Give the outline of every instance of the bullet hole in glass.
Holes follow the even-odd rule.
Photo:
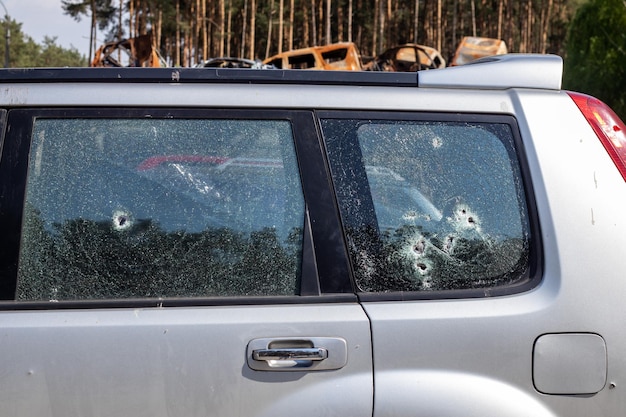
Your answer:
[[[117,211],[113,213],[112,224],[113,222],[113,228],[118,231],[123,231],[131,228],[133,223],[130,213],[122,211]]]
[[[425,247],[425,242],[422,240],[419,241],[413,245],[413,250],[416,254],[421,255],[424,253]]]

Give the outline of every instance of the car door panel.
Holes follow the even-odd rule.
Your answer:
[[[368,415],[371,409],[372,391],[371,356],[368,321],[359,304],[331,304],[325,305],[236,306],[224,307],[73,310],[0,313],[0,351],[4,357],[0,376],[0,400],[5,415],[72,416],[172,416],[240,415],[245,416],[290,415],[297,404],[301,416],[340,415],[350,409],[351,415]],[[339,337],[344,341],[349,360],[342,366],[332,370],[299,369],[294,372],[255,371],[247,364],[246,349],[249,342],[264,337],[286,336],[300,340],[320,336]],[[337,353],[329,347],[329,357]]]
[[[520,144],[515,120],[506,116],[489,116],[381,112],[361,113],[328,111],[319,114],[343,218],[360,300],[371,322],[374,354],[375,384],[374,416],[383,417],[399,415],[483,416],[488,415],[517,416],[527,415],[550,416],[551,412],[535,395],[529,364],[533,363],[533,343],[540,334],[536,313],[550,308],[551,288],[545,286],[533,291],[539,283],[540,241],[531,197],[532,191],[523,179],[524,165],[519,162]]]
[[[21,109],[8,112],[9,133],[0,162],[0,176],[3,180],[1,256],[0,347],[0,400],[2,415],[75,416],[289,416],[350,415],[371,415],[373,404],[372,354],[369,321],[353,292],[336,210],[311,112],[231,110],[137,109]],[[317,349],[314,360],[300,357]]]

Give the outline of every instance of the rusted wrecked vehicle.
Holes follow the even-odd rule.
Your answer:
[[[210,58],[197,64],[196,67],[201,68],[237,68],[260,69],[271,69],[276,68],[269,64],[264,64],[258,60],[252,60],[243,58],[229,57],[216,57],[214,58]]]
[[[140,36],[119,41],[110,42],[103,45],[97,50],[91,63],[90,67],[162,67],[166,66],[154,46],[151,35],[140,35]]]
[[[493,38],[477,37],[464,37],[458,47],[450,64],[450,66],[454,66],[466,64],[475,60],[483,57],[504,54],[508,52],[505,41]]]
[[[264,60],[262,64],[269,64],[279,69],[306,69],[329,70],[349,70],[354,71],[363,70],[359,53],[355,44],[351,42],[342,42],[323,46],[318,46],[292,50],[280,53]]]
[[[374,59],[365,66],[364,70],[380,71],[403,72],[413,72],[422,70],[442,68],[446,67],[446,62],[437,49],[427,46],[416,44],[403,44],[388,49]]]

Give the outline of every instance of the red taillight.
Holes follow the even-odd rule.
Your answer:
[[[626,126],[622,120],[617,116],[611,108],[601,101],[593,97],[584,94],[572,92],[568,92],[591,126],[611,157],[622,176],[626,181]]]

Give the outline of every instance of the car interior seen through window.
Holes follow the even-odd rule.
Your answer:
[[[526,278],[529,265],[529,224],[520,171],[516,156],[511,126],[506,123],[487,123],[440,121],[375,120],[356,118],[328,118],[321,121],[326,141],[358,286],[364,292],[421,291],[485,289],[519,283]]]
[[[298,295],[304,213],[304,202],[298,172],[290,122],[284,120],[138,119],[38,118],[35,122],[31,147],[18,274],[17,299],[27,301],[261,295]]]

